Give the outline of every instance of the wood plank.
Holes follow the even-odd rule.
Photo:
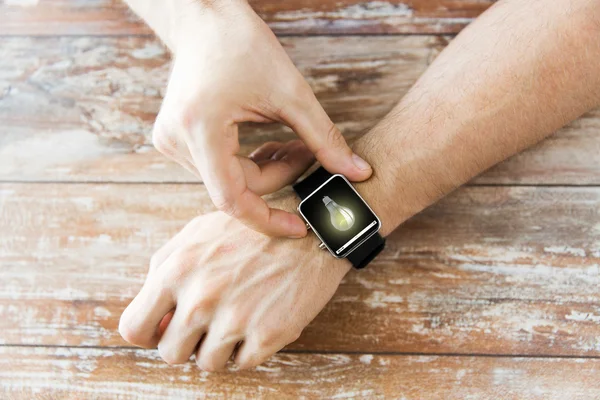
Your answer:
[[[332,301],[290,349],[348,352],[422,352],[427,353],[596,356],[600,355],[598,292],[600,281],[600,188],[496,187],[465,187],[406,223],[390,237],[387,249],[369,269],[348,274]],[[1,184],[0,193],[0,344],[115,346],[126,345],[117,333],[118,317],[144,281],[149,256],[194,216],[211,210],[203,185],[89,184]]]
[[[5,38],[0,49],[2,59],[11,61],[0,64],[0,181],[194,182],[192,176],[161,156],[151,147],[150,134],[155,115],[159,108],[169,67],[168,55],[156,41],[148,38]],[[443,37],[410,36],[400,37],[283,38],[282,43],[311,85],[327,111],[349,139],[353,140],[371,127],[391,109],[425,69],[428,63],[447,42]],[[600,110],[591,112],[531,150],[509,160],[480,177],[475,183],[576,184],[600,184]],[[294,137],[292,132],[277,125],[250,125],[241,131],[242,152],[247,153],[266,140],[286,140]]]
[[[43,393],[43,398],[81,398],[126,399],[142,397],[146,399],[250,398],[281,399],[333,398],[404,399],[511,399],[530,400],[567,399],[571,400],[599,398],[600,392],[597,376],[600,366],[599,359],[576,359],[424,356],[317,354],[278,354],[263,365],[251,370],[237,371],[232,368],[225,372],[209,373],[200,371],[192,363],[176,366],[168,366],[161,361],[155,351],[119,349],[45,348],[1,347],[0,352],[0,394],[13,400],[37,398]]]
[[[0,100],[0,180],[145,181],[189,181],[194,179],[179,167],[166,161],[149,147],[152,124],[159,109],[169,69],[169,56],[156,41],[145,38],[11,38],[0,49],[0,56],[11,62],[0,65],[0,93],[6,93]],[[282,43],[311,84],[329,113],[351,139],[370,127],[392,107],[425,69],[429,55],[441,42],[433,37],[408,37],[399,39],[380,38],[373,41],[361,38],[283,38]],[[255,125],[241,131],[242,150],[248,152],[266,140],[287,140],[293,138],[293,132],[278,125]],[[381,90],[384,83],[388,90]]]
[[[277,34],[359,34],[408,33],[456,33],[492,4],[494,0],[390,0],[386,1],[336,0],[297,0],[293,1],[259,0],[250,0],[251,5]],[[149,29],[131,13],[122,0],[9,0],[0,3],[0,35],[109,35],[150,34]]]

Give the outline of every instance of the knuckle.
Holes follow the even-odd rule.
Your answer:
[[[173,140],[171,136],[170,130],[165,126],[164,122],[157,119],[152,134],[152,143],[156,150],[163,154],[168,155],[173,154],[175,149],[174,150]]]
[[[334,123],[331,120],[328,124],[326,136],[326,141],[329,146],[336,148],[341,148],[346,147],[346,142],[343,136],[340,131]]]
[[[179,132],[185,137],[190,133],[197,118],[198,110],[193,108],[188,105],[184,105],[176,110],[170,113],[171,122],[174,128]]]
[[[213,203],[218,210],[234,218],[238,218],[242,216],[242,210],[237,201],[229,196],[223,195],[216,195],[212,197]]]
[[[269,328],[263,330],[257,334],[256,341],[258,349],[266,349],[273,348],[276,343],[280,343],[285,336],[287,332],[282,328]]]
[[[196,359],[196,363],[198,367],[204,371],[211,372],[216,372],[224,369],[225,365],[220,365],[215,362],[215,358],[210,354],[208,355],[202,355]]]
[[[174,153],[174,151],[167,140],[166,141],[164,137],[159,137],[153,134],[152,143],[155,149],[162,154],[166,156],[172,156]]]
[[[160,113],[164,114],[162,120],[171,132],[177,133],[183,139],[187,141],[194,141],[199,138],[192,137],[192,133],[201,132],[207,133],[207,123],[214,118],[215,113],[217,112],[214,108],[210,108],[196,101],[185,101],[175,106],[171,105],[165,110]]]
[[[160,356],[167,364],[172,365],[185,363],[188,359],[183,357],[175,351],[169,346],[162,343],[164,342],[159,342],[158,347],[158,352]]]
[[[161,272],[157,273],[156,289],[161,293],[158,295],[161,295],[168,291],[172,290],[177,287],[178,287],[179,283],[183,281],[185,274],[180,268],[176,267],[172,267]]]
[[[224,332],[224,336],[239,336],[243,334],[248,323],[249,315],[245,312],[241,311],[240,307],[231,307],[228,309],[219,309],[219,316],[217,321],[216,321],[220,328],[220,331]]]
[[[181,268],[181,267],[186,266],[194,261],[197,255],[197,250],[195,246],[188,245],[180,247],[173,252],[171,256],[173,259],[173,263]]]
[[[158,298],[172,298],[174,295],[174,287],[176,287],[172,282],[166,279],[160,279],[157,284],[153,282],[154,287],[153,288],[154,292]]]
[[[257,333],[254,341],[257,351],[263,354],[272,351],[278,350],[289,344],[298,340],[301,335],[302,331],[297,329],[291,330],[285,327],[271,327],[273,328],[264,329]]]
[[[156,253],[151,256],[149,264],[150,265],[150,269],[152,270],[156,269],[160,265],[162,258],[160,254]]]
[[[218,303],[219,298],[215,296],[207,296],[205,295],[194,302],[194,303],[187,311],[182,320],[182,325],[188,329],[193,329],[199,327],[208,326],[212,314]]]
[[[196,120],[190,107],[184,106],[174,111],[172,110],[162,110],[157,117],[154,126],[152,133],[152,143],[157,150],[165,155],[170,156],[181,151],[178,143],[191,141],[190,134]]]
[[[130,343],[134,343],[136,336],[135,330],[130,326],[129,322],[126,317],[124,313],[121,317],[119,324],[118,330],[123,339]]]
[[[252,346],[250,347],[245,347],[243,354],[238,355],[234,361],[237,366],[241,369],[247,369],[252,368],[260,364],[269,357],[260,347],[256,346]],[[249,346],[247,344],[243,346]]]
[[[160,288],[167,288],[176,287],[187,275],[196,262],[197,252],[194,247],[181,247],[173,252],[169,258],[168,263],[168,269],[166,263],[164,269],[160,268],[162,271],[158,274],[159,284]]]
[[[147,345],[147,340],[138,327],[134,324],[132,319],[126,311],[121,317],[119,324],[118,330],[123,339],[129,343],[139,346],[143,347]]]

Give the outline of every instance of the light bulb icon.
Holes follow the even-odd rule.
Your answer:
[[[332,225],[337,229],[341,231],[345,231],[351,228],[354,224],[355,218],[352,212],[349,208],[341,206],[334,201],[330,197],[326,196],[322,200],[328,210],[329,211]]]

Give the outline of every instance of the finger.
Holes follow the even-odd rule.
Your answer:
[[[251,153],[248,157],[251,160],[257,163],[261,161],[270,159],[280,148],[282,148],[285,144],[281,142],[266,142],[258,148]]]
[[[238,157],[243,168],[249,190],[259,195],[262,195],[275,192],[297,180],[314,162],[313,154],[308,149],[301,141],[297,140],[286,144],[272,155],[270,160],[266,160],[257,164],[246,158]]]
[[[171,311],[165,315],[159,324],[158,331],[158,336],[161,337],[163,335],[171,321],[175,311]]]
[[[209,371],[215,371],[222,370],[226,365],[228,360],[230,360],[237,345],[243,338],[242,334],[233,332],[221,334],[219,330],[209,330],[209,331],[196,353],[196,363],[202,370]]]
[[[238,348],[234,357],[234,362],[242,369],[248,369],[259,365],[266,361],[273,355],[285,347],[285,346],[292,341],[275,341],[261,345],[260,345],[258,340],[253,336],[252,336],[245,339],[243,343]]]
[[[285,236],[293,238],[300,238],[307,235],[306,226],[299,216],[293,214],[279,209],[269,208],[268,204],[259,196],[247,188],[242,194],[235,199],[232,203],[222,210],[226,212],[231,216],[239,220],[250,228],[256,231],[269,236],[280,237]]]
[[[342,174],[352,181],[362,181],[368,179],[372,173],[372,169],[368,163],[352,151],[341,133],[326,113],[309,87],[305,90],[305,95],[293,102],[287,107],[281,108],[280,119],[292,128],[314,154],[316,158],[329,172]]]
[[[201,312],[184,307],[180,303],[159,342],[158,345],[158,350],[161,357],[169,364],[179,364],[187,362],[206,331],[209,321],[209,312]]]
[[[119,331],[122,337],[130,343],[141,347],[150,348],[155,348],[160,338],[159,325],[163,319],[175,306],[175,301],[170,290],[155,284],[155,280],[151,280],[146,282],[138,294],[122,314],[119,325]]]
[[[306,227],[299,216],[277,209],[270,209],[265,201],[258,195],[248,188],[244,169],[237,155],[239,148],[237,140],[237,125],[230,125],[216,132],[195,132],[193,137],[201,137],[205,141],[200,145],[192,148],[192,154],[195,164],[200,166],[200,170],[211,199],[218,209],[239,220],[254,230],[270,236],[304,237],[306,233]]]
[[[290,156],[294,156],[299,154],[304,156],[309,157],[311,162],[314,162],[314,156],[305,144],[301,140],[297,139],[288,142],[274,153],[271,157],[271,159],[276,161],[281,160]]]
[[[184,226],[182,230],[180,231],[158,250],[154,254],[151,258],[150,263],[150,271],[149,275],[168,259],[168,258],[176,249],[181,247],[190,242],[195,238],[195,234],[200,220],[199,218],[195,218]]]

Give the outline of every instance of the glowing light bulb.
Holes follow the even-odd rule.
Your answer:
[[[323,197],[323,202],[328,210],[329,211],[332,225],[337,229],[341,231],[345,231],[351,228],[355,221],[355,217],[350,209],[339,205],[329,197]]]

